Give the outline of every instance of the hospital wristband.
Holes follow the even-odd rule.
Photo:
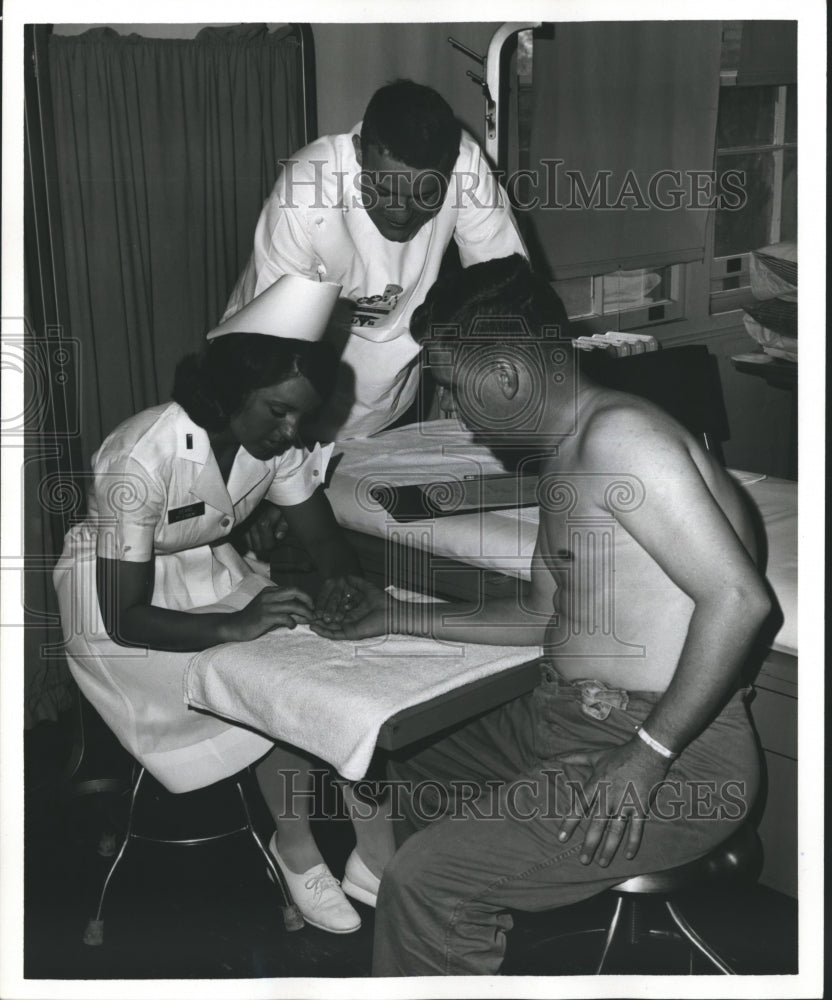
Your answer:
[[[672,751],[651,736],[640,726],[635,726],[636,732],[641,740],[654,751],[666,759],[671,760],[675,759],[679,756],[678,753]]]

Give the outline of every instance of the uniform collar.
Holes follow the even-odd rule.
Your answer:
[[[244,449],[240,447],[235,457],[229,476],[227,488],[235,504],[239,502],[262,482],[265,478],[274,476],[275,466],[275,460],[264,461],[257,459]]]
[[[265,462],[253,457],[243,447],[238,450],[229,476],[228,485],[224,482],[210,444],[207,431],[193,422],[183,409],[177,422],[177,458],[202,466],[189,491],[211,506],[230,516],[234,516],[234,504],[238,503],[267,477],[274,475],[274,461]]]
[[[182,408],[176,423],[176,434],[177,458],[201,467],[190,487],[190,492],[206,503],[228,515],[233,516],[233,505],[212,451],[207,431],[193,422]]]

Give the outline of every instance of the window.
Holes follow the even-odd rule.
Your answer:
[[[715,210],[710,275],[710,313],[720,313],[741,307],[751,301],[749,262],[750,251],[782,241],[792,241],[797,239],[797,85],[792,83],[738,86],[737,66],[740,59],[743,22],[726,22],[724,29],[716,144],[716,169],[721,184],[727,176],[740,177],[744,200],[740,206],[730,205]]]
[[[724,329],[739,322],[736,312],[753,301],[750,285],[750,251],[797,237],[797,130],[796,21],[721,21],[715,35],[702,36],[695,44],[686,36],[681,40],[707,64],[707,81],[700,77],[696,85],[704,93],[711,112],[707,130],[702,124],[693,144],[674,153],[673,166],[711,175],[716,205],[704,211],[679,213],[682,219],[708,219],[695,255],[674,253],[662,244],[655,231],[634,228],[639,213],[633,212],[623,219],[614,213],[540,212],[534,217],[538,242],[546,248],[547,263],[558,279],[554,284],[579,335],[615,329],[652,332],[651,328],[670,323],[667,337],[686,336],[692,331]],[[582,112],[572,133],[575,100],[586,100],[583,89],[571,83],[573,68],[562,65],[568,46],[561,47],[559,64],[549,67],[542,50],[535,69],[553,76],[546,90],[545,115],[560,127],[555,137],[533,134],[542,151],[563,159],[562,175],[567,176],[587,140],[583,121],[597,118]],[[610,163],[619,146],[635,157],[628,136],[686,136],[689,122],[680,112],[697,93],[675,93],[662,129],[652,119],[638,131],[631,108],[593,128],[591,150],[600,144]],[[612,152],[597,137],[608,133],[625,137]],[[607,251],[608,240],[626,231],[625,247]],[[615,96],[603,91],[601,106],[615,105]],[[619,82],[618,87],[630,96],[642,90]],[[593,160],[583,176],[593,179],[598,163]],[[650,39],[672,48],[671,36]],[[551,103],[563,92],[562,105],[552,111]],[[596,54],[596,36],[593,32],[589,58]],[[557,188],[561,200],[567,201],[570,191]],[[640,270],[611,271],[615,265]],[[645,247],[658,249],[653,255],[643,252]],[[664,220],[674,221],[674,213],[667,212]],[[619,121],[629,123],[622,132]]]
[[[711,269],[711,312],[721,312],[741,306],[750,299],[749,251],[785,240],[796,240],[797,200],[796,85],[726,88],[721,88],[717,137],[716,169],[721,178],[731,171],[743,178],[744,204],[738,208],[727,207],[716,210],[714,224],[714,248]]]
[[[617,271],[595,276],[570,278],[554,282],[554,286],[564,303],[567,313],[581,333],[600,332],[608,329],[627,330],[680,318],[682,314],[684,271],[684,265],[669,266]]]
[[[535,36],[533,84],[522,109],[518,100],[516,135],[509,136],[505,167],[509,177],[515,169],[529,169],[532,185],[516,203],[530,212],[531,248],[539,254],[538,267],[552,274],[580,333],[648,326],[684,318],[687,264],[705,259],[708,215],[699,202],[696,177],[710,175],[713,165],[722,22],[716,21],[656,21],[559,22],[553,35]]]

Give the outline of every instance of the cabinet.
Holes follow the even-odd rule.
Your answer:
[[[762,884],[793,897],[797,898],[798,820],[797,782],[798,772],[797,737],[797,658],[772,650],[768,655],[755,682],[751,713],[763,751],[765,772],[758,830],[764,849],[764,866],[759,880]]]

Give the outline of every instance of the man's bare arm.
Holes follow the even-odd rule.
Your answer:
[[[770,606],[767,590],[747,549],[711,492],[691,452],[692,445],[675,425],[645,413],[618,409],[602,416],[583,444],[584,469],[614,474],[623,470],[640,480],[645,499],[635,511],[609,511],[694,604],[684,644],[672,680],[642,728],[665,749],[678,753],[705,728],[723,704]],[[592,815],[586,828],[580,860],[607,866],[621,845],[628,859],[638,852],[651,796],[672,761],[634,735],[633,739],[611,750],[580,751],[562,756],[560,760],[592,769],[583,789],[588,802],[603,789],[610,804],[606,815]],[[582,819],[572,815],[561,822],[558,835],[562,842],[569,840]],[[620,808],[626,789],[633,789],[641,806]]]
[[[612,445],[591,443],[593,463],[625,462],[628,473],[639,478],[644,490],[644,501],[635,511],[613,512],[621,525],[693,602],[693,611],[675,672],[666,691],[643,727],[666,748],[678,752],[702,731],[722,705],[771,606],[766,586],[751,556],[709,488],[685,440],[654,426],[639,413],[634,419],[635,427],[619,428]],[[629,442],[623,452],[616,440]]]
[[[503,645],[541,645],[554,612],[554,582],[541,554],[541,532],[532,559],[530,581],[519,583],[517,594],[499,598],[485,598],[479,603],[464,603],[420,604],[397,602],[392,607],[392,627],[396,633],[420,635],[445,640]]]
[[[396,600],[363,581],[350,577],[351,585],[364,596],[361,605],[337,623],[315,622],[312,627],[314,631],[329,638],[356,639],[389,633],[406,634],[453,641],[506,645],[541,645],[553,619],[555,584],[541,554],[542,526],[532,561],[530,582],[518,581],[519,600],[514,594],[504,598],[485,598],[479,602],[426,603]]]

